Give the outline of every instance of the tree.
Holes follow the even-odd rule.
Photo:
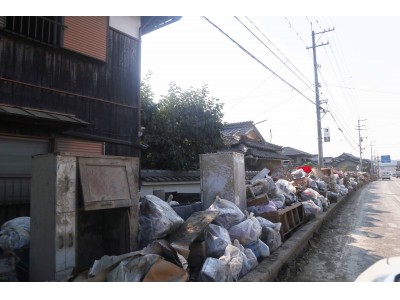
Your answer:
[[[219,103],[217,98],[209,96],[209,92],[206,85],[199,89],[192,88],[184,90],[179,87],[173,82],[170,83],[169,89],[167,95],[161,97],[158,103],[154,103],[154,95],[148,82],[150,76],[147,76],[141,86],[142,116],[142,124],[146,129],[141,142],[149,146],[142,155],[142,167],[145,168],[178,170],[193,170],[199,168],[199,154],[216,152],[224,147],[223,140],[221,134],[223,113],[222,112],[223,104]]]

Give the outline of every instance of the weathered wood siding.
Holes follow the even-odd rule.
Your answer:
[[[0,95],[1,103],[73,114],[91,124],[86,128],[80,129],[79,132],[106,138],[123,141],[123,143],[106,142],[106,154],[112,155],[139,156],[139,150],[131,145],[138,144],[139,92],[139,83],[138,40],[132,38],[108,28],[107,41],[107,58],[105,63],[68,50],[44,45],[0,31]],[[45,131],[36,132],[34,128],[7,128],[7,124],[0,124],[0,131],[36,135],[43,135]]]

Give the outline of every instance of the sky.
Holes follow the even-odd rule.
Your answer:
[[[224,123],[248,121],[259,122],[256,126],[266,141],[285,147],[289,146],[313,154],[318,154],[317,123],[314,66],[312,46],[312,30],[315,34],[320,99],[328,101],[320,106],[326,111],[321,113],[321,128],[329,128],[330,142],[323,143],[323,157],[334,157],[346,152],[359,157],[359,133],[362,139],[362,157],[370,159],[375,156],[390,155],[393,160],[400,159],[400,140],[397,134],[400,130],[399,106],[400,88],[397,75],[400,69],[400,17],[386,16],[337,16],[321,15],[287,16],[283,15],[263,16],[223,16],[208,14],[205,19],[199,16],[182,16],[181,20],[144,36],[142,40],[142,78],[151,70],[150,84],[157,97],[165,95],[171,81],[184,88],[199,88],[206,84],[212,96],[224,104]]]

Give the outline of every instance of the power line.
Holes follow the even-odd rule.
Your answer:
[[[311,103],[315,105],[315,104],[311,99],[306,96],[300,91],[295,87],[283,78],[276,73],[257,58],[242,46],[226,33],[215,24],[203,15],[202,18],[209,22],[212,25],[223,34],[233,42],[243,51],[256,61],[265,68],[272,73],[277,77],[283,82],[288,85],[293,89],[296,91]]]
[[[307,45],[295,29],[294,27],[290,22],[286,16],[284,16],[284,17],[288,23],[290,28],[292,28],[292,29],[296,34],[300,40],[301,40],[306,47],[307,49]],[[308,53],[310,53],[309,51]]]
[[[347,138],[343,131],[341,129],[339,125],[331,112],[329,111],[330,114],[332,118],[338,127],[338,130],[341,132],[348,143],[355,151],[357,151],[359,150],[355,148],[350,142]]]
[[[261,35],[271,43],[286,60],[295,68],[297,72],[298,72],[310,83],[312,83],[296,66],[291,62],[289,58],[287,58],[273,42],[266,36],[264,32],[263,32],[255,25],[253,21],[252,21],[247,17],[245,18],[259,31]],[[282,61],[271,49],[262,42],[259,38],[255,36],[253,32],[249,29],[236,17],[235,18],[244,26],[264,45],[281,61]],[[287,67],[301,80],[286,64],[284,65]],[[303,83],[305,82],[303,81],[302,81]]]
[[[352,90],[362,91],[367,92],[375,93],[388,94],[399,95],[400,93],[400,92],[391,92],[381,91],[365,89],[356,88],[345,86],[336,85],[332,84],[327,84],[327,85],[335,87],[347,89]]]
[[[261,112],[253,117],[255,119],[259,116],[278,107],[282,105],[292,99],[296,96],[298,95],[295,94],[284,100],[279,102],[278,104],[271,107]],[[307,87],[304,91],[308,89],[310,87]]]

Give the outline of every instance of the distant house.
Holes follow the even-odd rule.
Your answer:
[[[332,166],[343,171],[361,171],[357,169],[357,166],[359,166],[360,161],[359,157],[357,157],[349,153],[344,153],[339,156],[334,158]],[[362,171],[367,171],[369,172],[370,168],[371,161],[367,159],[363,159],[362,162]]]
[[[222,131],[222,134],[227,147],[226,151],[234,151],[244,154],[246,171],[259,171],[265,168],[267,168],[272,171],[279,170],[282,165],[282,161],[290,160],[290,158],[282,154],[283,147],[270,143],[266,142],[252,121],[248,121],[244,122],[225,124]]]
[[[294,166],[298,166],[302,165],[306,163],[310,163],[312,161],[313,155],[309,153],[290,147],[283,147],[283,149],[282,154],[289,157],[291,160],[291,164]]]

